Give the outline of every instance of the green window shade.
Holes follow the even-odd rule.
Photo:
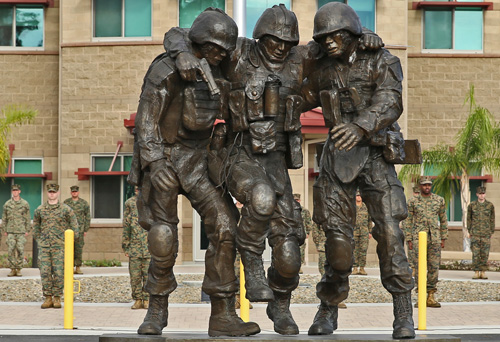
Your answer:
[[[346,3],[346,1],[344,0],[318,0],[318,9],[324,5],[330,2],[337,2]]]
[[[195,18],[208,7],[212,7],[219,8],[225,10],[225,0],[179,0],[179,26],[183,28],[190,28]]]
[[[43,7],[34,7],[28,8],[17,6],[16,9],[16,46],[25,47],[39,47],[43,46],[43,37],[44,28]]]
[[[113,157],[97,157],[95,158],[94,159],[94,171],[108,171],[110,166],[113,159]],[[118,156],[115,162],[111,171],[121,171],[120,158]]]
[[[42,161],[40,160],[14,160],[14,173],[19,174],[41,174],[42,172]]]
[[[482,50],[483,24],[483,12],[481,8],[456,8],[455,13],[455,50]]]
[[[347,0],[349,1],[341,0],[318,0],[318,9],[327,3],[332,2],[338,2],[345,3],[352,7],[358,15],[363,26],[375,32],[375,0]]]
[[[0,46],[12,46],[13,44],[12,38],[13,34],[13,6],[0,5]]]
[[[146,37],[151,36],[151,0],[125,0],[125,37]]]
[[[425,35],[424,48],[427,49],[452,49],[452,11],[430,10],[426,10],[424,18]]]
[[[94,23],[95,37],[122,37],[122,0],[94,0]]]
[[[253,31],[256,23],[259,18],[266,9],[271,7],[275,5],[284,4],[287,9],[291,9],[291,0],[274,1],[276,0],[253,0],[251,1],[247,1],[246,6],[246,36],[250,38],[252,37]]]
[[[14,178],[13,183],[21,185],[21,197],[29,203],[30,207],[30,213],[32,218],[36,208],[41,204],[42,198],[42,178]],[[42,160],[14,160],[13,166],[15,174],[42,174]]]

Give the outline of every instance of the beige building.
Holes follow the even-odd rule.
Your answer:
[[[82,197],[91,202],[92,222],[84,250],[84,259],[126,259],[121,251],[121,222],[124,202],[133,193],[125,181],[131,160],[133,140],[131,115],[136,111],[143,78],[152,60],[164,51],[162,43],[164,33],[172,26],[188,27],[200,11],[208,6],[218,6],[233,15],[233,0],[87,0],[22,0],[0,2],[0,106],[12,103],[28,104],[39,111],[34,124],[15,128],[8,138],[12,155],[12,162],[5,182],[0,184],[0,202],[4,203],[10,196],[10,183],[22,184],[22,197],[28,199],[33,210],[46,199],[43,187],[47,182],[59,182],[62,199],[70,197],[70,185],[79,185]],[[360,15],[364,25],[382,37],[390,51],[401,59],[405,75],[404,88],[405,112],[399,122],[409,139],[419,139],[424,149],[440,142],[451,143],[468,109],[462,105],[469,86],[474,83],[478,103],[487,108],[500,120],[500,42],[497,31],[500,14],[500,1],[468,3],[453,1],[435,8],[432,1],[418,2],[399,0],[346,0]],[[302,204],[312,210],[312,187],[315,177],[315,145],[326,138],[320,111],[303,113],[304,168],[290,171],[294,191],[303,194]],[[178,206],[180,247],[178,262],[202,262],[207,242],[198,217],[185,198],[180,197]],[[298,15],[302,43],[311,40],[314,12],[328,0],[281,0]],[[247,2],[246,30],[248,37],[259,14],[272,2],[252,0]],[[500,180],[486,175],[479,175],[471,184],[488,183],[488,196],[500,209]],[[460,227],[458,206],[451,202],[451,221],[458,237]],[[435,28],[437,23],[448,25],[449,31],[444,34]],[[309,261],[316,261],[315,247],[311,245],[308,256]],[[500,251],[498,242],[491,251]],[[4,242],[0,251],[7,250]],[[474,25],[469,30],[463,25]]]

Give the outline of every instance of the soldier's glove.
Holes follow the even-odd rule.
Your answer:
[[[192,54],[188,52],[181,52],[177,57],[175,61],[178,70],[182,78],[186,81],[196,81],[198,72],[201,68],[200,64],[200,60]]]
[[[340,150],[346,149],[344,150],[348,151],[354,147],[363,139],[364,135],[364,131],[358,126],[354,124],[350,123],[348,124],[344,124],[338,125],[332,128],[331,133],[333,133],[332,140],[338,139],[334,146]]]
[[[365,29],[363,30],[363,34],[359,39],[359,45],[361,49],[366,50],[378,50],[383,47],[385,45],[381,38],[376,34],[369,30]]]
[[[168,191],[177,188],[179,184],[178,180],[171,167],[170,162],[165,159],[161,159],[153,162],[150,164],[151,176],[151,181],[153,185],[157,190],[162,191]]]

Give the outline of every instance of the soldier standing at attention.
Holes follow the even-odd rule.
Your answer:
[[[41,307],[43,309],[52,308],[61,308],[61,295],[63,294],[64,278],[64,245],[65,231],[71,228],[75,233],[75,237],[79,236],[78,221],[72,209],[66,205],[59,202],[59,184],[46,184],[48,201],[37,208],[34,213],[33,225],[34,233],[34,237],[37,241],[40,248],[40,270],[43,294],[45,300]]]
[[[72,208],[77,218],[79,227],[79,234],[78,239],[75,235],[74,252],[74,263],[76,267],[74,274],[83,274],[80,268],[82,264],[82,257],[84,242],[84,238],[90,227],[90,207],[87,201],[79,197],[79,187],[76,185],[70,187],[71,193],[71,198],[66,199],[63,203]]]
[[[148,250],[147,237],[147,231],[140,226],[138,221],[137,198],[139,191],[138,187],[135,187],[135,195],[125,202],[125,207],[123,223],[122,248],[129,260],[129,268],[130,280],[132,292],[132,296],[135,301],[131,308],[134,309],[149,308],[149,294],[143,288],[146,283],[151,256]]]
[[[26,241],[26,237],[31,229],[31,225],[30,208],[28,202],[20,197],[21,189],[20,185],[14,184],[11,189],[12,198],[5,203],[3,208],[2,223],[2,230],[7,236],[8,258],[11,271],[8,275],[8,277],[17,276],[22,276],[21,271],[24,259],[24,248]]]
[[[486,195],[486,188],[481,186],[477,188],[477,193],[478,200],[473,202],[468,205],[467,216],[467,228],[470,236],[473,262],[473,269],[475,273],[472,279],[488,279],[485,274],[487,268],[487,263],[489,255],[491,235],[494,233],[495,227],[495,210],[493,204],[485,199]]]
[[[406,238],[410,240],[407,240],[408,252],[408,259],[410,266],[412,269],[412,276],[415,276],[418,259],[418,255],[415,254],[415,250],[410,248],[409,246],[412,237],[411,233],[412,227],[408,225],[408,221],[407,219],[401,222],[401,228],[405,234]],[[420,186],[413,186],[413,197],[407,200],[407,207],[409,207],[411,202],[420,196]]]
[[[364,268],[366,265],[366,257],[369,240],[371,237],[371,228],[372,226],[371,219],[366,206],[363,202],[359,191],[356,192],[356,223],[353,234],[354,236],[354,243],[355,247],[354,252],[353,274],[362,275],[367,275],[367,274]]]
[[[304,227],[306,234],[306,239],[308,238],[313,228],[314,224],[311,217],[310,211],[302,206],[301,207],[301,215],[304,226]],[[305,255],[306,243],[305,243],[300,246],[301,261],[301,265],[305,265]],[[301,198],[300,200],[301,195],[297,193],[295,193],[294,195],[293,193],[294,200],[298,202],[300,204],[301,202]],[[302,274],[302,269],[300,269],[299,273]]]
[[[408,226],[411,227],[411,236],[406,235],[410,250],[414,250],[415,255],[418,255],[418,234],[423,231],[427,233],[427,292],[428,294],[426,306],[439,308],[442,305],[433,297],[437,290],[438,275],[441,258],[441,249],[445,247],[445,242],[448,236],[448,226],[445,202],[443,198],[431,192],[432,181],[430,176],[422,176],[420,179],[420,185],[421,195],[408,204]],[[416,266],[415,281],[418,285],[418,263]]]

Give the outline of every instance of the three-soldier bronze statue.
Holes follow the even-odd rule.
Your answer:
[[[337,325],[337,306],[348,294],[348,277],[352,268],[352,241],[355,212],[354,194],[359,186],[376,226],[372,234],[377,241],[383,284],[394,297],[394,338],[414,338],[410,298],[413,282],[403,247],[403,236],[398,222],[406,217],[406,205],[402,187],[397,179],[393,164],[402,159],[403,140],[396,121],[402,112],[401,87],[402,74],[399,60],[384,49],[378,35],[364,35],[359,18],[349,6],[335,2],[324,6],[316,13],[314,42],[300,47],[296,15],[281,5],[267,9],[258,20],[251,39],[237,37],[237,25],[222,11],[210,8],[201,13],[190,29],[174,28],[165,35],[165,53],[155,59],[146,74],[136,119],[136,138],[133,167],[128,181],[142,189],[138,198],[139,222],[148,232],[149,250],[152,258],[146,288],[150,295],[150,307],[138,334],[161,334],[168,320],[168,295],[177,288],[173,270],[178,247],[177,230],[177,195],[184,194],[202,217],[210,243],[206,254],[203,290],[210,295],[212,310],[209,325],[209,336],[246,336],[261,332],[258,324],[242,322],[233,311],[237,283],[232,270],[237,246],[245,269],[247,299],[268,302],[267,314],[274,323],[274,331],[284,335],[298,334],[299,330],[289,310],[292,291],[299,285],[300,247],[305,237],[300,205],[294,200],[288,170],[302,167],[300,114],[309,107],[322,106],[327,126],[332,129],[323,151],[320,176],[315,186],[314,219],[326,232],[326,273],[316,289],[322,305],[308,334],[331,334]],[[262,259],[266,238],[272,248],[272,260],[266,276]],[[239,223],[239,215],[229,195],[243,204]],[[225,121],[214,126],[216,118]]]

